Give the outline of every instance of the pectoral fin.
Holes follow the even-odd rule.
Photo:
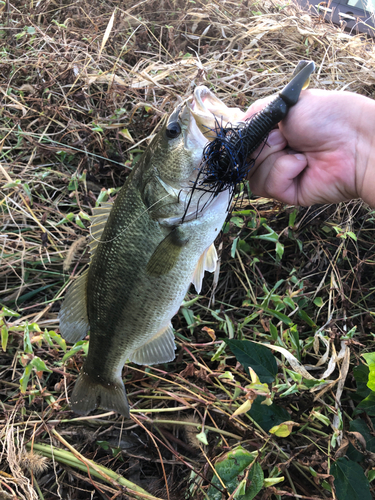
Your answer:
[[[60,325],[60,331],[63,338],[67,341],[73,343],[77,342],[85,337],[89,329],[89,324],[87,312],[87,281],[88,271],[86,271],[71,285],[65,297],[65,299],[59,313]]]
[[[133,352],[129,358],[130,361],[141,365],[149,365],[170,362],[175,358],[175,352],[176,346],[175,346],[173,329],[171,323],[161,329],[153,338],[144,345]]]
[[[207,248],[201,256],[199,260],[193,275],[192,282],[197,292],[200,293],[202,287],[202,283],[205,271],[214,272],[216,268],[218,258],[215,246],[213,244]]]
[[[154,277],[163,276],[173,269],[178,259],[182,249],[188,242],[190,238],[186,238],[180,228],[176,228],[171,231],[165,239],[161,241],[152,255],[147,265],[146,270],[147,274]]]

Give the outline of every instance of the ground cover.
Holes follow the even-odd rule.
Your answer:
[[[57,315],[68,284],[86,268],[89,258],[86,244],[90,214],[97,203],[113,199],[160,123],[179,97],[189,96],[195,84],[205,84],[228,103],[246,109],[253,101],[282,89],[299,59],[313,59],[317,66],[311,87],[354,91],[373,98],[375,90],[375,54],[372,40],[350,35],[310,16],[284,0],[264,2],[148,1],[94,2],[0,2],[0,214],[1,220],[0,307],[1,349],[0,353],[1,443],[0,498],[53,499],[145,498],[158,499],[285,498],[363,500],[373,497],[375,404],[371,376],[375,304],[373,278],[374,252],[374,212],[358,200],[344,204],[303,208],[285,206],[268,199],[254,197],[244,184],[219,243],[221,258],[220,275],[208,278],[199,297],[191,290],[173,323],[178,347],[176,362],[156,367],[125,366],[123,374],[132,409],[129,421],[111,412],[96,411],[93,415],[78,418],[69,409],[69,396],[87,349],[87,339],[73,346],[61,340]]]

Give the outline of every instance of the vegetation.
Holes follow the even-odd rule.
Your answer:
[[[92,209],[101,202],[113,199],[136,161],[178,98],[190,96],[194,84],[205,84],[228,103],[246,109],[253,101],[282,89],[299,59],[312,58],[318,66],[311,87],[349,90],[373,97],[375,86],[375,54],[373,40],[351,35],[301,12],[285,0],[228,2],[196,0],[125,1],[0,2],[0,249],[1,415],[0,499],[191,499],[370,499],[374,497],[375,422],[374,287],[374,211],[357,200],[335,206],[287,207],[271,200],[253,197],[249,186],[243,185],[219,242],[221,258],[220,274],[207,278],[200,297],[191,290],[173,322],[176,331],[177,359],[170,364],[148,367],[126,364],[123,374],[132,408],[130,421],[101,409],[86,417],[78,417],[69,410],[69,396],[88,347],[88,339],[68,346],[59,334],[58,313],[67,285],[88,266],[86,240]]]

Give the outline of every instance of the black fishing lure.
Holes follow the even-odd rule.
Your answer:
[[[203,152],[203,160],[196,180],[192,189],[211,193],[214,198],[221,192],[229,189],[233,195],[238,184],[246,178],[256,159],[251,157],[252,153],[261,145],[265,145],[269,133],[287,114],[289,109],[297,103],[301,90],[308,85],[309,78],[315,67],[314,61],[300,61],[294,72],[294,77],[278,95],[275,99],[268,104],[263,110],[257,113],[246,122],[233,126],[222,127],[217,120],[215,132],[217,137],[206,146]]]

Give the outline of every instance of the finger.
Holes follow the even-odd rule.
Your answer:
[[[285,138],[279,129],[275,129],[270,132],[268,137],[264,143],[259,147],[255,150],[251,157],[255,159],[254,169],[261,164],[267,157],[277,152],[283,150],[287,146],[287,142]]]
[[[289,155],[284,151],[280,151],[268,156],[260,166],[251,174],[250,185],[252,192],[257,195],[276,199],[284,203],[293,204],[298,204],[298,190],[299,184],[298,177],[307,165],[307,159],[303,154]]]
[[[265,98],[260,99],[254,102],[248,109],[245,113],[245,116],[241,119],[244,121],[252,118],[253,115],[258,112],[265,108],[276,96],[276,93],[275,95],[269,96]]]

